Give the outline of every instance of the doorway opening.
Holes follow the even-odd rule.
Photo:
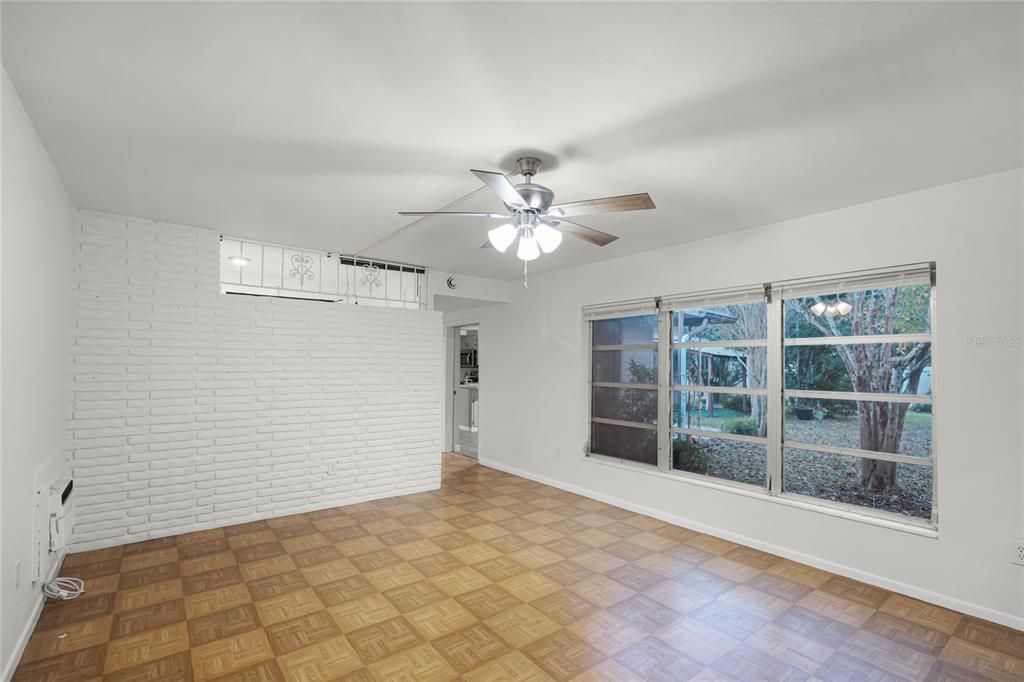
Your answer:
[[[450,364],[453,373],[451,377],[452,385],[450,410],[451,420],[451,451],[475,458],[479,457],[479,324],[453,327]]]

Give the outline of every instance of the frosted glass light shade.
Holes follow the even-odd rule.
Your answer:
[[[534,228],[534,236],[541,250],[545,253],[551,253],[559,246],[562,240],[562,233],[559,231],[545,224],[541,223]]]
[[[522,260],[529,261],[539,258],[540,252],[536,238],[532,236],[525,235],[520,238],[517,252],[517,256]]]
[[[517,230],[512,224],[504,224],[500,226],[492,229],[488,233],[488,238],[492,246],[500,252],[504,253],[515,240],[517,235]]]

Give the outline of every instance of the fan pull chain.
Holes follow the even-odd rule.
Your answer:
[[[524,288],[528,288],[528,262],[530,261],[524,261]]]

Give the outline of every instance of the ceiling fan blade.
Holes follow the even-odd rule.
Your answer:
[[[493,213],[473,212],[441,211],[422,212],[416,211],[399,211],[397,215],[410,216],[450,216],[510,219],[512,217],[507,215]]]
[[[654,209],[655,205],[647,193],[636,194],[599,198],[556,205],[550,208],[548,214],[554,216],[571,216],[604,213]]]
[[[553,226],[558,226],[561,231],[575,237],[599,246],[605,246],[618,239],[618,237],[580,224],[560,217],[549,220],[542,221]]]
[[[497,194],[505,204],[517,208],[529,208],[528,205],[505,175],[499,172],[486,171],[471,169],[474,174]]]

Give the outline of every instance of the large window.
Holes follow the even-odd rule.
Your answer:
[[[590,454],[632,461],[689,477],[700,477],[786,497],[935,522],[934,486],[932,337],[933,269],[926,265],[837,277],[775,283],[755,287],[587,308],[585,314],[590,330]]]

